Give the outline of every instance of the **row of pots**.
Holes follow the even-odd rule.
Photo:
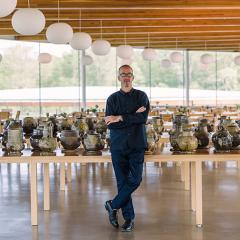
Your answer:
[[[78,148],[82,142],[86,152],[93,154],[104,148],[105,143],[102,138],[107,134],[105,132],[107,128],[103,123],[103,119],[99,119],[94,122],[90,119],[77,119],[71,125],[67,119],[61,119],[60,121],[56,121],[54,118],[40,119],[37,124],[36,120],[30,117],[26,117],[22,122],[18,120],[11,120],[5,123],[4,131],[1,135],[2,139],[3,150],[13,153],[21,152],[24,148],[24,139],[23,134],[26,140],[29,137],[33,152],[34,151],[52,152],[56,149],[57,145],[57,138],[61,143],[61,144],[66,151],[74,150]],[[58,129],[61,129],[61,132],[58,132]],[[96,128],[98,132],[95,131]]]
[[[191,125],[187,124],[187,117],[183,115],[181,117],[180,114],[177,118],[178,120],[174,122],[173,130],[169,132],[170,136],[170,142],[173,148],[172,150],[175,151],[192,152],[199,148],[205,148],[209,145],[210,139],[210,133],[208,133],[213,131],[213,127],[209,125],[208,121],[205,119],[200,120],[198,126],[193,130]],[[220,121],[216,132],[212,134],[212,142],[216,151],[220,152],[225,151],[235,150],[240,144],[240,129],[237,123],[229,118],[224,116],[219,119]]]

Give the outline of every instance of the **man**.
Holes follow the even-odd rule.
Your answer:
[[[110,130],[110,135],[111,143],[110,148],[113,166],[117,181],[118,193],[113,200],[110,200],[105,203],[105,207],[108,212],[110,222],[115,228],[119,227],[117,215],[117,210],[121,208],[123,217],[125,221],[121,228],[122,231],[128,232],[133,230],[134,226],[134,217],[135,217],[131,194],[137,189],[141,182],[142,176],[144,157],[144,152],[147,147],[147,142],[145,124],[147,120],[149,109],[149,101],[147,95],[143,92],[132,87],[132,81],[134,80],[133,69],[128,65],[124,65],[119,68],[118,80],[121,82],[121,89],[113,94],[107,99],[105,120]]]

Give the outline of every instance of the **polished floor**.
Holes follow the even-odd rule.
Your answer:
[[[203,171],[203,228],[195,228],[195,213],[190,210],[190,192],[184,190],[183,184],[180,180],[180,169],[169,162],[160,168],[153,163],[148,163],[144,168],[143,183],[134,195],[134,201],[136,213],[135,230],[131,233],[123,233],[114,229],[109,225],[106,213],[103,205],[106,200],[111,199],[115,192],[116,186],[111,164],[92,164],[84,165],[72,164],[72,182],[66,184],[66,192],[59,190],[59,167],[52,164],[50,169],[51,183],[51,210],[43,212],[43,172],[42,167],[38,165],[38,177],[39,227],[31,227],[30,216],[29,174],[27,165],[7,164],[1,164],[0,175],[0,240],[16,239],[21,240],[68,240],[92,240],[96,239],[113,240],[122,240],[126,239],[133,240],[192,240],[240,240],[240,169],[236,168],[235,162],[227,162],[220,165],[216,170],[211,163],[205,163]],[[120,223],[123,220],[120,215]]]

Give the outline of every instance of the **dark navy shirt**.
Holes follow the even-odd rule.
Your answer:
[[[124,91],[120,90],[116,92],[109,96],[107,100],[106,109],[106,116],[115,115],[113,116],[121,115],[124,120],[118,122],[109,124],[111,142],[110,146],[110,150],[118,150],[131,149],[135,150],[147,148],[147,142],[145,124],[146,123],[150,106],[148,98],[146,94],[142,91],[132,88],[130,92],[126,93]],[[136,113],[137,110],[143,106],[147,109],[141,113]]]

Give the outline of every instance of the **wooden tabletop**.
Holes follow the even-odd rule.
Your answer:
[[[59,149],[52,153],[33,152],[30,150],[26,150],[22,151],[22,155],[8,155],[4,152],[0,150],[0,163],[29,163],[33,161],[41,163],[54,162],[80,162],[84,163],[105,162],[111,162],[111,153],[107,150],[102,151],[102,156],[82,156],[83,152],[82,150],[74,152],[63,152]],[[214,148],[200,149],[193,153],[174,152],[170,151],[170,147],[165,147],[163,148],[159,148],[155,154],[151,155],[145,155],[145,161],[148,162],[176,161],[204,161],[208,160],[213,161],[219,161],[240,160],[240,150],[230,151],[232,152],[227,152],[215,153]]]

